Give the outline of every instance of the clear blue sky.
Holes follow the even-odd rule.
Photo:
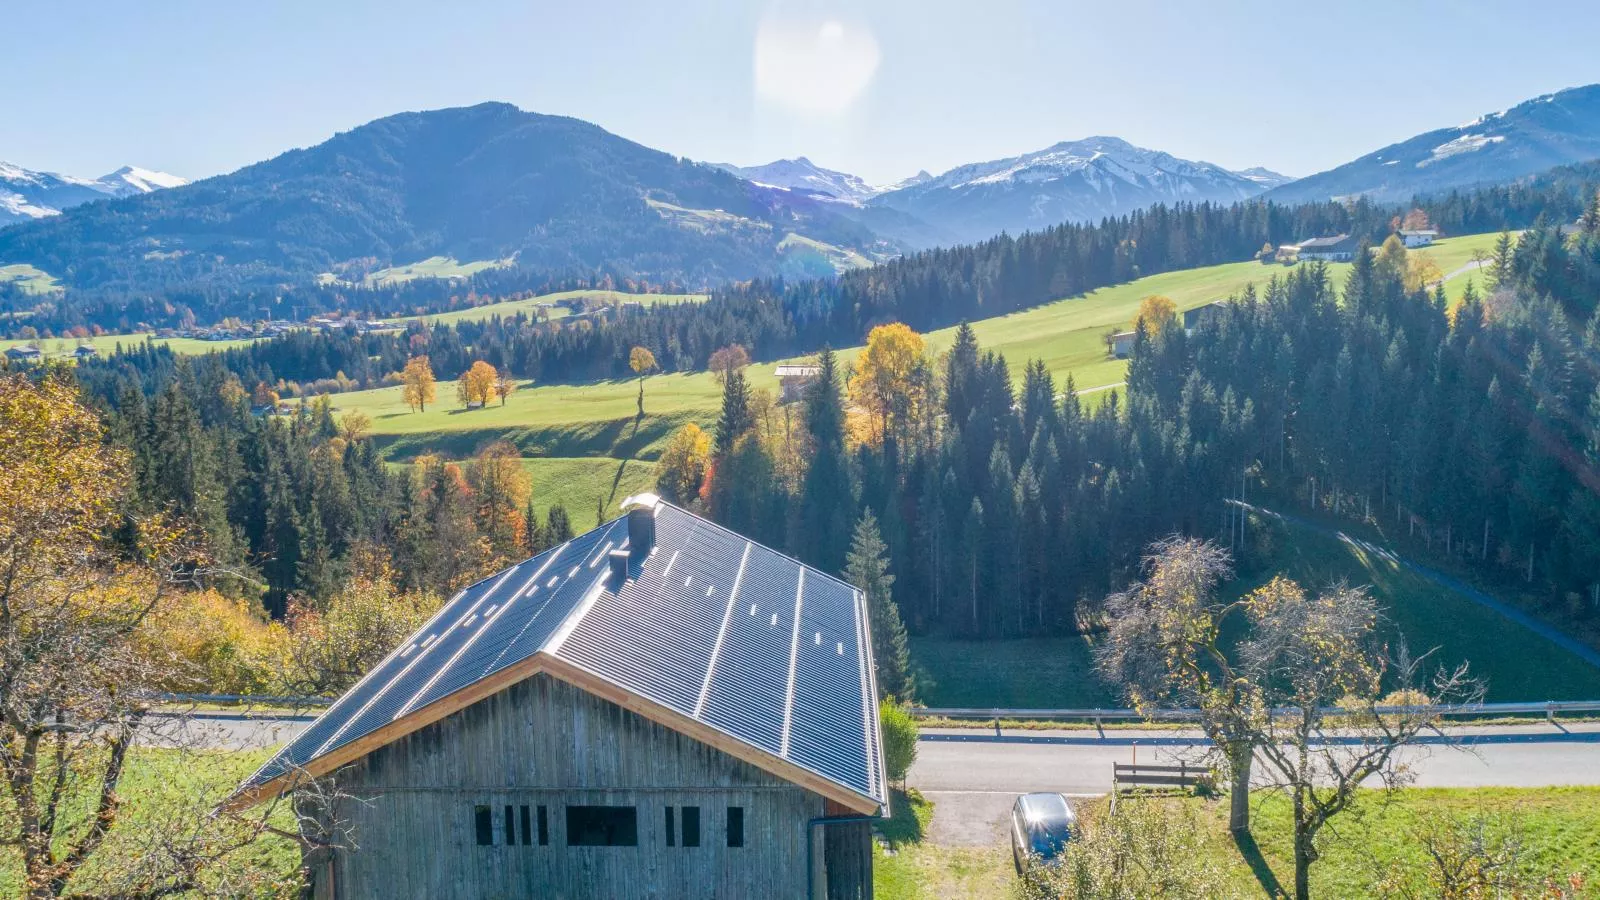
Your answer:
[[[264,2],[8,0],[0,17],[0,158],[31,167],[95,176],[129,163],[195,177],[227,171],[393,112],[504,100],[529,110],[582,117],[633,140],[692,158],[750,164],[796,154],[882,182],[1100,133],[1232,167],[1264,165],[1297,175],[1318,171],[1426,129],[1460,123],[1548,91],[1600,81],[1600,3],[1556,0],[1530,4],[1433,0],[1333,3],[1161,3],[1136,0],[884,0],[748,3],[683,0],[487,0],[451,3],[268,0]]]

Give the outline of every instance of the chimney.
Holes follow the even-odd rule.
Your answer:
[[[638,505],[628,510],[628,538],[631,555],[637,559],[641,559],[649,554],[655,544],[655,517],[656,507],[652,505]]]
[[[608,555],[609,566],[612,577],[619,585],[627,579],[629,574],[630,556],[628,551],[620,549],[610,551]]]

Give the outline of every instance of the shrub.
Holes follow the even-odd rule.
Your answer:
[[[884,760],[889,779],[903,783],[909,768],[916,758],[918,727],[914,719],[905,707],[890,701],[883,701],[880,706]]]

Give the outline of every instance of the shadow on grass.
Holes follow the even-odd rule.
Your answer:
[[[491,425],[480,428],[452,428],[426,432],[374,435],[372,439],[380,452],[390,461],[406,461],[422,453],[435,452],[453,458],[466,458],[477,452],[483,445],[496,440],[507,440],[519,449],[520,455],[532,457],[603,457],[642,459],[652,457],[651,445],[666,438],[681,425],[694,419],[693,413],[672,413],[638,420],[634,415],[617,419],[548,426],[525,426],[513,424]]]
[[[1288,897],[1261,851],[1252,834],[1247,831],[1231,833],[1235,844],[1241,856],[1249,867],[1266,895],[1275,898]]]
[[[922,841],[927,821],[931,815],[931,804],[923,798],[919,792],[912,790],[892,789],[890,803],[891,815],[877,822],[877,831],[893,848]]]

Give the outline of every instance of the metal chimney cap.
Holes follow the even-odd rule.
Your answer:
[[[648,509],[653,510],[662,502],[660,497],[654,493],[646,492],[627,497],[621,501],[620,507],[624,512],[636,509]]]

